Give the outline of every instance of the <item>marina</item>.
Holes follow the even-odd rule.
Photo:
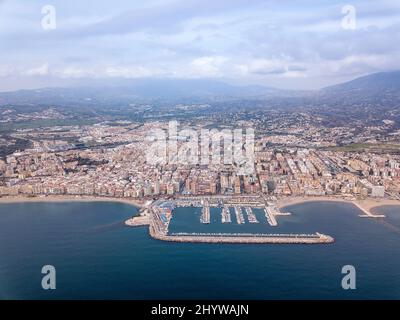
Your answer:
[[[252,233],[248,232],[241,233],[235,232],[169,232],[169,227],[170,223],[173,218],[173,212],[176,207],[186,207],[201,208],[200,222],[203,226],[211,224],[211,216],[210,207],[220,210],[221,224],[227,224],[232,222],[230,208],[233,208],[237,223],[237,225],[244,225],[246,221],[243,213],[242,206],[244,207],[249,224],[260,224],[252,208],[263,209],[265,216],[269,225],[274,227],[278,226],[277,216],[285,216],[291,214],[282,212],[271,202],[265,202],[259,199],[250,198],[248,203],[242,198],[214,198],[203,199],[188,199],[190,198],[171,200],[158,200],[151,204],[149,206],[142,215],[128,220],[126,224],[130,226],[136,226],[149,225],[149,231],[151,236],[155,239],[172,242],[215,243],[267,244],[270,243],[279,244],[283,243],[298,244],[323,244],[335,242],[331,236],[319,233],[280,233],[256,232]]]

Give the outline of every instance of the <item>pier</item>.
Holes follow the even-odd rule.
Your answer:
[[[278,224],[277,219],[276,221],[276,216],[286,216],[291,215],[291,213],[285,212],[281,212],[274,203],[267,202],[267,204],[264,209],[265,215],[269,224],[272,226],[277,226]]]
[[[354,201],[354,205],[358,207],[360,210],[364,212],[364,214],[360,215],[359,216],[359,217],[368,218],[384,218],[387,217],[383,214],[376,214],[378,215],[373,214],[368,210],[364,208],[359,204],[355,202]]]
[[[209,203],[207,202],[205,202],[202,209],[202,214],[200,219],[201,223],[206,224],[210,224],[210,210]]]
[[[268,206],[267,205],[264,210],[266,218],[267,218],[268,223],[272,226],[277,226],[278,224],[273,211],[272,207]]]
[[[259,223],[259,222],[256,217],[254,213],[253,212],[251,207],[246,207],[245,210],[246,211],[249,223]]]
[[[238,224],[245,224],[245,220],[243,215],[241,207],[235,206],[234,208],[237,221]]]
[[[229,207],[225,206],[222,208],[221,215],[221,219],[222,223],[231,223],[231,215],[229,209]]]

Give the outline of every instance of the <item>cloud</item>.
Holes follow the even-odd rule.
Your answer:
[[[330,74],[334,74],[349,75],[351,76],[363,74],[389,70],[393,69],[393,66],[397,66],[394,69],[400,68],[400,64],[396,58],[390,55],[364,54],[359,55],[354,55],[348,56],[342,59],[323,62],[320,67],[326,72]]]
[[[52,0],[57,12],[57,30],[45,32],[41,27],[41,7],[46,2],[15,0],[0,2],[0,50],[2,54],[0,70],[0,86],[13,76],[18,90],[18,83],[31,83],[33,87],[38,76],[44,80],[47,76],[51,84],[55,77],[68,84],[69,79],[86,78],[110,78],[167,77],[198,78],[220,77],[236,79],[246,83],[264,84],[281,87],[310,88],[381,70],[400,69],[400,47],[396,45],[400,40],[400,3],[393,1],[353,0],[357,15],[357,30],[344,30],[341,26],[343,2],[338,0],[314,2],[310,0],[296,1],[256,0],[249,2],[245,0],[151,0],[145,1],[115,0],[111,3],[104,0],[71,1]]]
[[[115,67],[106,67],[104,76],[118,78],[137,78],[150,77],[159,76],[163,73],[159,71],[158,72],[141,66],[128,66],[124,67],[119,66]]]
[[[31,69],[26,70],[24,73],[25,74],[28,76],[44,76],[48,74],[49,74],[49,65],[46,63],[42,65]]]
[[[292,59],[279,59],[275,58],[273,59],[263,59],[251,61],[250,63],[243,65],[239,65],[238,68],[243,74],[270,75],[280,75],[299,74],[308,70],[304,66],[293,64],[290,60]]]
[[[0,65],[0,77],[3,78],[9,77],[13,75],[14,73],[14,68],[12,66],[8,65]]]
[[[227,60],[225,57],[219,56],[213,56],[215,57],[209,56],[211,57],[201,57],[193,60],[190,64],[189,69],[187,74],[188,76],[207,77],[216,77],[221,76],[221,67],[223,63]]]

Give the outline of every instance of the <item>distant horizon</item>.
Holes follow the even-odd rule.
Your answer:
[[[0,93],[15,92],[28,90],[58,89],[56,88],[65,89],[71,89],[79,87],[86,87],[90,88],[103,87],[125,87],[129,82],[133,83],[149,81],[163,81],[167,82],[180,81],[204,81],[217,82],[239,87],[263,87],[267,89],[275,89],[285,91],[302,91],[306,92],[311,91],[316,91],[342,84],[364,77],[382,73],[389,73],[400,72],[400,70],[388,70],[386,71],[364,74],[350,78],[345,81],[334,83],[328,86],[305,89],[287,88],[283,86],[271,86],[259,83],[241,83],[240,80],[235,79],[215,78],[175,78],[171,77],[159,78],[145,78],[147,77],[130,79],[124,78],[119,78],[109,79],[105,78],[91,79],[76,79],[74,83],[52,85],[52,84],[34,86],[30,87],[13,90],[0,90]],[[124,84],[118,84],[122,82]]]

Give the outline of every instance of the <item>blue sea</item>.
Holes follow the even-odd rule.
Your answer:
[[[400,299],[400,207],[380,207],[379,212],[388,215],[385,219],[376,220],[358,217],[360,210],[348,203],[330,202],[312,202],[286,207],[286,211],[292,212],[291,216],[278,218],[279,226],[274,228],[268,225],[262,211],[255,211],[259,224],[238,225],[232,210],[232,224],[221,224],[220,208],[211,209],[211,225],[199,224],[201,208],[177,208],[170,226],[170,232],[251,232],[278,233],[301,232],[310,233],[319,232],[334,236],[335,243],[328,245],[269,245],[168,243],[152,239],[146,227],[132,228],[124,226],[124,220],[135,214],[138,210],[128,204],[109,202],[28,203],[0,204],[0,299]],[[44,265],[53,265],[56,269],[56,290],[43,290],[41,286],[42,275],[41,270]],[[353,265],[356,270],[356,290],[343,290],[341,284],[343,275],[341,271],[344,265]]]

